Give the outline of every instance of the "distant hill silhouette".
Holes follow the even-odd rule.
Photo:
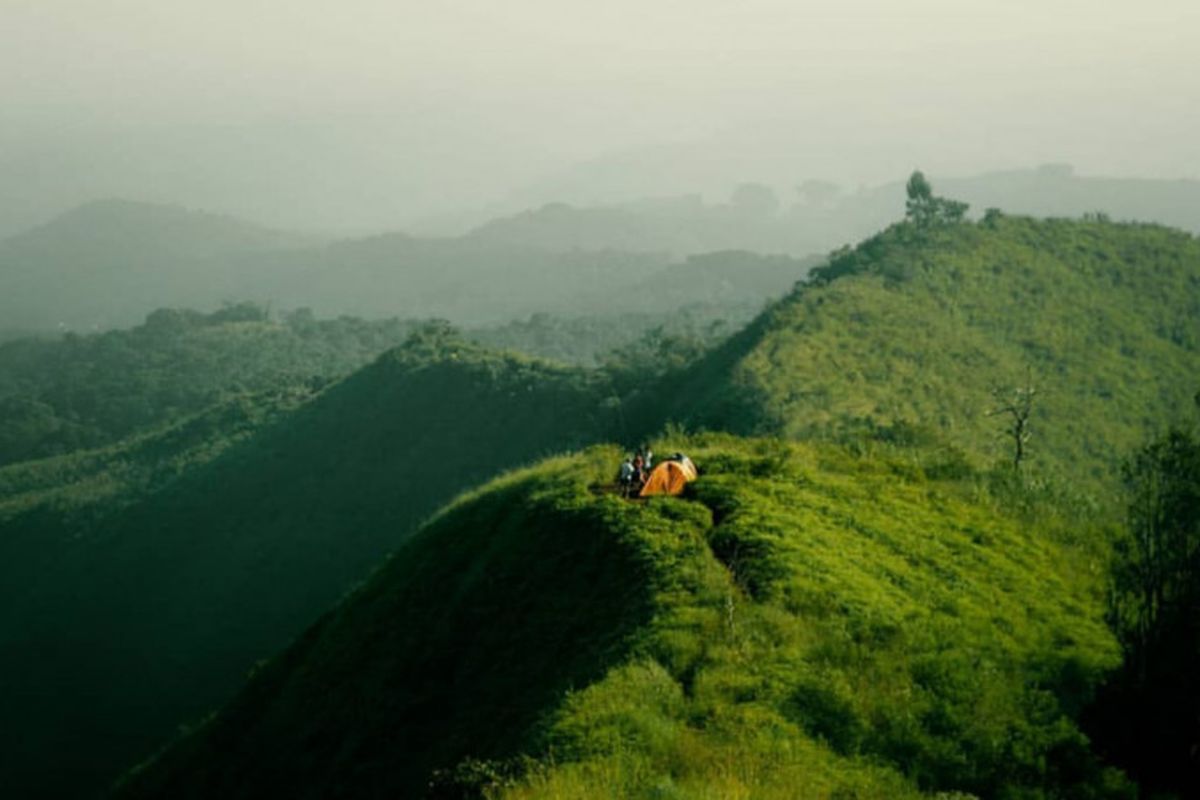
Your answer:
[[[633,251],[666,251],[682,255],[728,249],[744,249],[762,253],[787,253],[800,256],[827,251],[865,237],[895,221],[904,201],[903,181],[874,186],[847,187],[820,180],[796,181],[795,186],[743,184],[725,201],[690,194],[638,200],[638,189],[614,187],[605,201],[594,194],[595,183],[573,188],[570,183],[543,188],[563,200],[492,221],[473,230],[472,237],[510,244],[530,244],[551,248],[614,246]],[[943,193],[970,202],[978,215],[991,206],[1012,214],[1076,217],[1100,211],[1119,221],[1157,222],[1200,234],[1200,181],[1121,178],[1077,175],[1069,165],[1050,164],[1034,169],[997,172],[959,178],[933,176]]]
[[[45,330],[59,327],[87,330],[135,323],[152,310],[165,305],[215,306],[224,300],[244,299],[236,293],[243,279],[234,260],[237,255],[264,252],[312,243],[307,237],[262,228],[234,218],[168,206],[118,200],[97,201],[65,213],[46,224],[0,242],[0,313],[8,329]]]
[[[482,237],[418,238],[396,233],[324,243],[272,232],[230,219],[176,208],[112,201],[77,209],[42,227],[0,242],[0,309],[5,331],[92,330],[136,324],[157,307],[215,308],[223,302],[248,301],[283,309],[309,308],[322,316],[405,317],[446,317],[460,324],[498,323],[536,313],[603,314],[636,311],[668,312],[681,304],[712,301],[715,255],[707,260],[707,276],[700,282],[672,280],[665,293],[653,290],[653,278],[678,261],[665,252],[627,251],[600,242],[593,248],[548,248],[539,244],[490,241]],[[815,260],[762,262],[732,254],[718,280],[727,286],[718,293],[764,302],[804,275]],[[779,268],[764,286],[762,266]]]

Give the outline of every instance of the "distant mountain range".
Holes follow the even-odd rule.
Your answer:
[[[622,250],[611,247],[552,249],[539,244],[490,240],[482,235],[430,240],[395,234],[324,243],[299,235],[272,231],[228,218],[176,208],[107,200],[72,211],[43,226],[0,243],[0,329],[7,331],[91,330],[132,325],[160,306],[211,309],[223,303],[246,300],[284,309],[310,308],[323,316],[350,314],[369,317],[445,317],[464,324],[500,322],[538,312],[569,314],[634,311],[668,311],[685,302],[705,302],[724,295],[765,299],[764,279],[774,295],[802,277],[816,261],[737,254],[707,257],[704,276],[697,282],[656,278],[678,260],[665,251]],[[724,272],[713,267],[724,258]],[[652,289],[657,279],[663,291]]]
[[[155,308],[178,305],[209,310],[224,301],[250,300],[283,308],[311,307],[320,315],[447,317],[461,324],[495,323],[539,312],[574,314],[669,310],[676,303],[709,299],[688,293],[689,283],[654,277],[672,264],[693,255],[725,251],[786,255],[806,261],[787,265],[792,281],[801,277],[817,256],[876,232],[900,217],[904,200],[902,182],[848,192],[831,183],[809,180],[784,197],[767,185],[743,184],[723,203],[708,202],[696,195],[579,206],[557,203],[494,219],[458,237],[429,238],[396,233],[334,241],[267,229],[232,218],[171,207],[121,201],[96,202],[67,213],[42,226],[0,242],[0,337],[17,331],[82,330],[133,325]],[[1091,213],[1120,221],[1157,222],[1200,233],[1200,182],[1079,177],[1065,164],[937,182],[941,192],[971,202],[976,217],[992,206],[1013,214],[1076,217]],[[731,286],[743,280],[744,263],[719,278]],[[671,300],[652,286],[670,286]]]
[[[534,244],[555,249],[614,246],[631,250],[664,250],[681,254],[733,248],[798,255],[824,252],[870,235],[897,219],[904,202],[904,181],[849,190],[827,181],[805,181],[783,192],[763,184],[742,184],[725,203],[706,202],[699,194],[596,205],[557,203],[490,221],[473,231],[471,236],[511,244]],[[1045,165],[1037,169],[999,172],[964,178],[936,178],[941,193],[970,203],[976,215],[993,206],[1014,214],[1075,217],[1100,212],[1116,220],[1156,222],[1200,233],[1200,181],[1102,178],[1076,175],[1069,165]],[[576,194],[565,185],[559,189],[566,198]]]

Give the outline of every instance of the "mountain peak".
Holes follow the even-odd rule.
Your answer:
[[[104,243],[116,240],[134,240],[165,255],[196,255],[198,251],[211,254],[276,247],[301,240],[296,235],[268,229],[231,216],[190,209],[179,205],[160,204],[117,198],[106,198],[88,202],[67,211],[44,224],[9,239],[9,243],[28,246],[59,246],[91,242]]]

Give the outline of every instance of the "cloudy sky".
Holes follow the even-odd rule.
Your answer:
[[[38,215],[88,197],[121,194],[243,213],[277,224],[373,227],[549,191],[587,200],[587,175],[605,172],[607,194],[712,191],[746,178],[788,186],[806,177],[823,177],[849,186],[895,179],[918,165],[935,174],[961,174],[1065,160],[1087,174],[1200,178],[1199,4],[1192,0],[988,0],[738,0],[509,0],[321,0],[0,0],[0,213]]]

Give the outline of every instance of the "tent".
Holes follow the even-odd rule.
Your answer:
[[[686,484],[697,478],[697,472],[693,463],[686,457],[680,460],[666,460],[661,462],[653,468],[638,496],[645,497],[655,495],[678,495],[682,493]]]

